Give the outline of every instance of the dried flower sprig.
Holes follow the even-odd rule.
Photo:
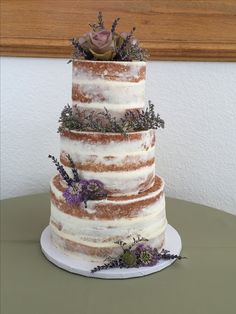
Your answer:
[[[72,59],[82,59],[91,60],[93,58],[92,54],[88,51],[85,50],[81,45],[78,39],[72,37],[71,42],[74,48],[73,53]],[[70,59],[68,63],[73,62]]]
[[[76,115],[73,114],[72,109],[68,103],[63,109],[61,113],[61,115],[58,122],[62,123],[61,124],[58,129],[58,133],[59,132],[63,131],[63,129],[67,128],[71,130],[81,130],[84,128],[84,124],[82,112],[77,112]]]
[[[142,267],[153,266],[157,264],[160,260],[165,259],[165,260],[176,259],[180,260],[186,258],[176,254],[170,254],[168,250],[163,249],[160,253],[156,248],[152,248],[152,247],[141,242],[148,240],[143,238],[139,237],[137,239],[133,238],[133,243],[128,246],[126,242],[120,241],[114,242],[122,247],[123,252],[116,258],[108,257],[103,265],[97,266],[91,270],[91,273],[94,273],[98,271],[107,269],[112,268],[129,268],[133,267],[137,268]]]
[[[87,208],[87,200],[94,200],[103,198],[107,196],[107,193],[105,189],[104,185],[101,181],[92,179],[91,180],[87,180],[79,178],[78,172],[72,159],[68,153],[67,157],[70,163],[72,170],[73,175],[73,179],[70,177],[63,167],[54,156],[50,155],[48,157],[52,159],[58,170],[62,178],[67,184],[67,188],[64,190],[63,195],[68,204],[77,205],[83,202]]]
[[[123,130],[122,120],[118,121],[119,120],[115,117],[114,116],[112,117],[111,113],[106,109],[108,108],[104,108],[104,112],[101,113],[104,117],[106,121],[105,125],[106,127],[107,132],[118,133],[124,134],[126,133],[124,129]]]
[[[95,112],[93,111],[87,114],[84,113],[84,118],[83,123],[84,121],[84,127],[87,128],[87,131],[91,131],[98,130],[98,132],[106,132],[107,128],[101,120],[101,116]],[[81,111],[78,111],[78,115],[79,113]]]
[[[70,163],[72,169],[73,177],[74,175],[73,181],[75,182],[79,182],[80,180],[78,173],[78,172],[72,159],[70,155],[68,153],[66,156]]]
[[[63,179],[64,179],[68,186],[72,186],[73,182],[73,181],[69,176],[62,165],[61,165],[55,157],[49,154],[48,157],[52,159],[53,162],[56,166],[58,171]]]
[[[105,27],[104,26],[103,15],[101,11],[99,11],[98,15],[97,19],[98,17],[98,19],[97,23],[89,24],[89,25],[94,32],[95,32],[99,31],[104,30]]]
[[[145,110],[133,112],[134,111],[127,111],[125,115],[125,118],[122,118],[124,124],[126,125],[127,129],[129,129],[133,131],[137,131],[144,130],[153,129],[164,128],[164,120],[161,119],[159,114],[156,114],[154,104],[152,104],[150,100],[148,106]]]
[[[103,30],[105,28],[104,25],[103,16],[101,10],[98,14],[98,26],[99,30]]]
[[[118,23],[120,19],[119,17],[117,18],[113,21],[111,29],[111,33],[114,33],[118,24]]]
[[[111,114],[105,107],[103,112],[98,113],[94,112],[87,113],[84,111],[80,111],[72,112],[72,109],[69,105],[65,106],[63,110],[59,119],[60,124],[58,132],[62,133],[66,129],[80,131],[90,132],[91,131],[96,132],[100,132],[107,133],[105,132],[120,133],[126,135],[128,132],[141,131],[152,129],[164,128],[164,120],[161,119],[159,114],[156,115],[154,105],[149,101],[148,107],[144,110],[140,111],[139,110],[133,111],[127,111],[123,118],[117,118],[111,115]]]
[[[128,45],[132,45],[131,38],[132,40],[133,34],[136,28],[134,27],[133,27],[130,33],[126,34],[126,33],[123,34],[124,40],[122,44],[117,51],[117,56],[118,56],[123,60],[124,60],[124,56],[128,55],[127,54],[126,48]]]

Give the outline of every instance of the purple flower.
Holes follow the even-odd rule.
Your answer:
[[[97,192],[104,189],[104,185],[101,181],[93,179],[89,180],[88,179],[87,190],[90,192]]]
[[[80,180],[80,181],[75,183],[75,182],[64,191],[63,194],[64,197],[69,204],[74,205],[80,204],[82,202],[86,199],[85,195],[88,181],[86,180]]]
[[[81,192],[84,192],[87,188],[87,186],[89,181],[84,179],[82,179],[77,183],[74,184],[79,188],[77,189]]]
[[[137,257],[139,265],[142,266],[153,266],[157,264],[160,259],[160,256],[157,249],[155,248],[151,248],[150,246],[146,246],[143,244],[139,244],[135,249],[135,253]]]
[[[88,181],[87,187],[88,199],[95,199],[97,198],[106,196],[106,192],[104,188],[104,184],[100,181],[98,180],[92,179]]]
[[[74,205],[84,202],[86,208],[87,206],[87,201],[90,200],[94,200],[103,197],[105,197],[107,194],[104,188],[104,184],[101,182],[97,180],[91,179],[93,180],[87,180],[83,179],[78,182],[74,181],[73,181],[71,186],[68,187],[63,193],[63,195],[68,203]]]

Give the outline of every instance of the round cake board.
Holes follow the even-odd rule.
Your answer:
[[[98,271],[92,274],[91,271],[94,267],[98,266],[98,263],[85,261],[85,260],[73,257],[61,251],[53,245],[50,235],[50,228],[51,227],[47,226],[42,233],[40,241],[42,251],[48,260],[57,266],[63,269],[73,273],[78,274],[89,277],[93,277],[107,279],[122,279],[138,277],[144,276],[152,273],[157,272],[171,265],[176,259],[166,260],[160,260],[155,266],[134,268],[118,268],[103,270]],[[166,231],[166,236],[164,248],[172,254],[179,255],[181,251],[182,247],[181,239],[179,233],[170,225],[168,225]]]

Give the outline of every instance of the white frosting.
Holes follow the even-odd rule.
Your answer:
[[[105,102],[105,101],[101,103],[102,102],[96,102],[84,103],[77,100],[73,100],[72,103],[72,105],[80,109],[81,110],[90,109],[95,109],[100,111],[104,111],[106,109],[105,108],[110,111],[118,111],[118,113],[123,112],[126,110],[137,109],[143,109],[144,105],[143,103],[132,102],[126,103],[119,103]]]
[[[81,95],[89,99],[85,103],[78,101],[74,98],[73,105],[80,109],[90,108],[103,110],[105,106],[108,110],[117,111],[123,111],[136,108],[144,108],[145,104],[145,79],[139,79],[139,72],[145,63],[141,62],[133,62],[125,65],[127,66],[127,71],[121,72],[115,71],[111,74],[119,79],[117,80],[111,80],[107,78],[107,69],[101,74],[94,73],[88,69],[85,69],[77,67],[73,67],[73,73],[72,82],[74,91],[77,89]],[[138,80],[137,82],[129,81],[130,78]]]
[[[122,155],[124,156],[132,154],[138,154],[147,153],[148,149],[150,149],[152,144],[153,137],[156,131],[152,130],[145,131],[139,132],[141,134],[141,138],[137,140],[130,140],[124,136],[124,141],[119,141],[114,138],[116,137],[111,137],[109,142],[105,143],[77,140],[73,140],[67,137],[61,136],[60,142],[61,150],[66,152],[70,154],[85,154],[105,156],[113,156]],[[81,133],[89,134],[89,132],[85,132],[69,131],[74,134]],[[113,135],[115,133],[107,133],[107,136]],[[104,139],[106,136],[106,134],[104,134]]]
[[[82,244],[94,247],[104,247],[108,246],[112,247],[115,246],[114,239],[122,239],[130,237],[136,237],[140,235],[149,239],[155,238],[162,234],[165,229],[167,224],[165,212],[165,197],[164,193],[156,202],[140,210],[137,217],[129,218],[124,218],[109,220],[93,219],[81,218],[69,215],[61,211],[52,203],[51,206],[51,221],[62,226],[60,232],[56,227],[52,225],[53,231],[63,238]],[[108,208],[110,200],[104,200],[102,201],[92,201],[88,202],[88,208],[95,202],[107,202]],[[121,201],[116,201],[116,204],[125,204]],[[130,204],[135,200],[129,200]],[[146,195],[147,198],[150,198],[150,195]],[[55,192],[55,186],[52,191]],[[57,195],[56,191],[55,195]]]
[[[69,154],[74,162],[79,162],[83,164],[90,163],[95,164],[102,167],[111,165],[122,166],[124,170],[96,171],[91,171],[78,169],[78,172],[81,177],[85,179],[96,179],[103,182],[107,190],[117,194],[137,194],[140,190],[140,186],[149,179],[150,183],[147,188],[151,187],[152,183],[153,183],[151,179],[155,177],[155,164],[154,162],[147,165],[144,163],[154,159],[155,153],[153,142],[155,134],[153,130],[140,132],[142,138],[135,140],[130,140],[124,137],[123,141],[115,140],[114,136],[110,138],[108,142],[104,143],[94,142],[87,140],[73,140],[67,137],[61,136],[61,153],[64,155]],[[126,163],[136,165],[136,169],[134,170],[128,166],[126,171],[125,169]],[[72,175],[72,172],[70,168],[65,166],[67,172]],[[74,131],[70,133],[79,133]],[[106,133],[103,138],[106,138]],[[106,158],[110,156],[111,158]]]
[[[70,155],[75,164],[76,163],[79,162],[84,165],[88,163],[97,164],[97,165],[101,164],[105,166],[109,166],[113,165],[120,166],[124,166],[124,164],[131,163],[129,164],[135,163],[146,162],[149,160],[153,159],[155,156],[155,146],[151,147],[146,151],[127,153],[127,155],[120,154],[119,152],[120,151],[113,153],[112,158],[108,158],[102,154],[98,154],[96,155],[92,154],[90,155],[85,153],[85,151],[81,152],[78,153],[77,150],[70,150]],[[66,151],[62,151],[62,156],[66,157],[67,159],[66,154],[68,154],[68,150]]]
[[[92,101],[97,102],[101,102],[101,110],[104,106],[104,102],[107,104],[111,103],[122,104],[126,103],[127,104],[132,103],[143,104],[143,108],[145,106],[144,89],[144,84],[135,84],[138,86],[129,85],[129,82],[121,88],[115,85],[105,85],[105,87],[101,84],[97,85],[88,83],[88,84],[82,83],[84,84],[79,84],[79,89],[81,94],[88,98],[92,98]]]
[[[104,89],[109,88],[120,88],[118,89],[124,88],[129,86],[130,88],[134,87],[138,87],[143,89],[145,86],[145,80],[141,80],[137,82],[122,81],[114,80],[107,80],[102,77],[100,78],[95,78],[84,71],[80,71],[78,76],[72,78],[72,84],[77,84],[81,86],[86,85],[95,86],[99,86]]]
[[[161,185],[158,189],[138,197],[139,202],[140,201],[143,201],[154,197],[158,195],[163,191],[164,187],[164,182],[162,178],[161,181]],[[116,200],[108,199],[105,199],[101,200],[97,200],[89,201],[87,202],[88,208],[94,210],[94,207],[98,204],[102,203],[109,204],[117,204],[117,202]],[[62,192],[56,188],[53,182],[54,178],[54,176],[51,180],[50,185],[50,187],[53,193],[56,197],[58,199],[64,200],[64,197]],[[134,202],[134,200],[137,200],[137,196],[135,199],[131,198],[127,198],[125,199],[119,200],[119,204],[123,205],[128,204],[130,204]],[[66,187],[66,183],[65,186],[63,187]],[[64,182],[62,181],[61,181],[62,183]],[[87,210],[89,209],[84,209]]]
[[[155,164],[134,170],[130,171],[123,170],[125,171],[111,171],[101,172],[82,170],[78,170],[79,176],[83,179],[89,180],[93,179],[101,181],[104,185],[107,190],[113,192],[112,195],[129,195],[136,194],[140,192],[140,187],[148,178],[150,175],[154,180],[155,172]],[[73,176],[71,168],[63,166],[67,172],[72,178]],[[147,188],[150,188],[153,183],[151,179]]]
[[[112,223],[100,220],[87,220],[65,214],[52,205],[51,209],[52,213],[51,219],[55,222],[60,221],[63,227],[60,231],[53,225],[54,231],[62,237],[69,240],[90,246],[97,247],[115,246],[114,241],[107,241],[106,239],[112,238],[119,239],[127,238],[131,235],[134,237],[141,235],[146,238],[151,239],[158,236],[164,231],[167,222],[164,211],[159,215],[151,215],[153,216],[137,219],[129,220],[121,219],[121,221],[117,220],[113,220]]]

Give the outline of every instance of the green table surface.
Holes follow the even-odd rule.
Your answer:
[[[180,261],[176,261],[173,265],[159,272],[144,277],[124,280],[108,280],[89,278],[67,272],[55,266],[46,259],[40,249],[39,241],[41,233],[48,223],[50,211],[48,194],[39,194],[1,201],[1,314],[55,314],[66,314],[122,314],[137,314],[141,313],[154,314],[178,313],[199,314],[236,314],[236,216],[231,215],[208,207],[184,201],[167,198],[167,215],[169,223],[177,229],[181,235],[183,247],[182,255],[189,258]]]

